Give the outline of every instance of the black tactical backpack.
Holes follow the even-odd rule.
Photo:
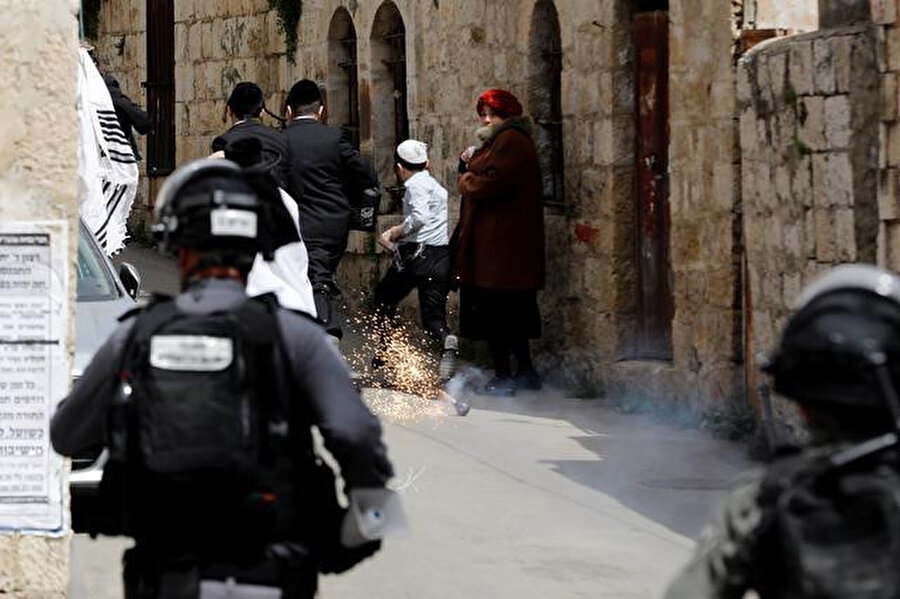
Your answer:
[[[762,598],[803,599],[884,599],[900,597],[900,478],[895,451],[879,453],[845,468],[835,467],[834,455],[816,455],[802,454],[780,460],[773,465],[762,485],[761,504],[763,518],[759,540],[755,554],[758,558],[757,587]]]
[[[251,299],[231,311],[196,314],[180,311],[175,300],[159,296],[137,317],[122,359],[119,391],[111,409],[108,430],[109,457],[100,486],[94,533],[128,535],[140,539],[183,540],[186,545],[199,538],[215,550],[237,544],[254,552],[278,536],[280,481],[290,477],[282,470],[289,468],[287,416],[274,362],[277,355],[277,325],[271,305]]]

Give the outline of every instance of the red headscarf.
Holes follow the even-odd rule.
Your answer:
[[[503,117],[512,117],[521,116],[523,112],[523,107],[516,97],[508,91],[500,89],[489,89],[479,96],[476,107],[477,112],[479,115],[483,114],[484,106],[489,106],[493,112]]]

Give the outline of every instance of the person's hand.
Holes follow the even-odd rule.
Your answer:
[[[460,160],[466,163],[470,161],[473,155],[476,150],[476,146],[468,146],[460,155]]]
[[[386,229],[378,238],[378,243],[383,247],[389,251],[393,251],[395,249],[395,245],[392,240],[391,233],[392,229]]]

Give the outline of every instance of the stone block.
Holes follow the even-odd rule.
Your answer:
[[[202,59],[207,60],[214,58],[215,54],[215,39],[213,35],[213,23],[208,21],[201,24],[201,55]]]
[[[853,68],[852,59],[854,38],[849,36],[842,36],[834,39],[832,43],[833,51],[833,62],[835,74],[835,88],[838,93],[849,93],[851,89],[853,74],[852,70]]]
[[[886,66],[889,71],[900,71],[900,27],[885,28],[885,38]]]
[[[768,76],[769,82],[771,86],[771,92],[777,106],[784,103],[787,78],[787,58],[788,54],[785,52],[769,55],[767,60]]]
[[[753,82],[756,62],[754,58],[748,59],[742,59],[738,63],[736,77],[736,96],[739,110],[743,112],[749,106],[753,103],[754,98],[753,89]]]
[[[819,28],[824,29],[829,29],[863,23],[872,18],[870,7],[870,0],[819,0]]]
[[[900,219],[900,194],[898,194],[898,183],[900,183],[900,179],[897,168],[888,168],[882,170],[880,174],[879,190],[878,195],[879,218],[884,221],[892,221]]]
[[[175,69],[175,82],[176,98],[180,101],[190,102],[194,100],[195,96],[194,75],[194,65],[188,64],[176,64]]]
[[[833,263],[837,256],[835,244],[835,229],[832,211],[826,208],[815,208],[814,211],[816,244],[816,258],[819,263]]]
[[[792,220],[787,220],[783,222],[782,233],[782,247],[787,257],[789,258],[788,263],[805,259],[804,250],[803,229],[803,225],[802,221]]]
[[[855,222],[853,209],[848,207],[846,208],[837,208],[833,216],[834,230],[836,249],[836,260],[843,263],[850,262],[855,262],[857,258],[857,249],[854,224]]]
[[[795,161],[792,176],[791,188],[793,197],[793,202],[804,207],[809,207],[813,206],[814,202],[812,182],[813,180],[813,172],[812,159],[810,155],[804,155]]]
[[[844,207],[853,206],[853,171],[849,154],[844,152],[837,152],[829,154],[826,176],[826,191],[828,199],[828,205]]]
[[[188,32],[188,49],[186,58],[189,63],[195,63],[203,59],[202,42],[202,24],[194,23],[190,25]]]
[[[790,167],[786,164],[779,164],[775,169],[775,192],[777,201],[780,205],[792,202],[791,183]]]
[[[803,232],[804,248],[804,256],[808,259],[814,260],[816,255],[816,239],[815,216],[815,208],[810,208],[805,211],[803,222],[804,228]]]
[[[837,95],[826,98],[824,103],[825,115],[825,135],[827,147],[832,150],[837,149],[844,149],[849,147],[851,138],[851,107],[848,95]]]
[[[782,302],[785,307],[793,306],[800,294],[803,288],[802,283],[802,276],[800,272],[792,272],[790,273],[784,273],[782,282],[783,292],[783,297]]]
[[[828,161],[829,157],[828,154],[814,154],[812,157],[812,177],[813,199],[813,205],[817,207],[827,207],[831,205],[827,187],[828,181]]]
[[[836,86],[834,68],[834,58],[832,45],[828,39],[816,39],[813,43],[814,75],[815,90],[819,93],[827,94],[831,94],[835,92]]]
[[[195,8],[194,6],[195,0],[177,0],[174,4],[175,15],[174,16],[176,23],[188,23],[194,20],[195,14]]]
[[[761,150],[757,137],[757,114],[752,108],[748,108],[741,112],[739,123],[740,130],[739,139],[741,146],[741,154],[744,160],[751,160],[756,158],[759,154]]]
[[[873,22],[884,25],[896,23],[897,19],[897,0],[870,0],[872,17]]]
[[[886,73],[881,76],[882,86],[882,104],[881,117],[883,122],[892,122],[898,119],[898,90],[898,77],[896,73]]]
[[[803,95],[812,94],[814,90],[813,46],[811,42],[805,41],[801,42],[795,42],[790,45],[789,58],[789,82],[792,89],[798,96]]]
[[[810,96],[801,98],[800,107],[798,141],[809,150],[816,151],[821,151],[827,148],[825,136],[825,99],[817,96]]]
[[[880,137],[883,143],[882,150],[885,162],[883,167],[896,167],[900,166],[900,127],[894,124],[880,126]]]
[[[183,22],[176,22],[174,26],[174,39],[175,54],[174,59],[176,64],[189,61],[190,57],[189,36],[189,26]]]

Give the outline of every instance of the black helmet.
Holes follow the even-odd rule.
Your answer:
[[[892,394],[900,387],[900,279],[887,271],[868,265],[843,265],[835,268],[812,283],[800,296],[795,311],[784,328],[779,346],[764,369],[774,377],[774,389],[782,395],[806,404],[868,408],[889,411]]]
[[[170,175],[158,193],[155,208],[156,224],[153,230],[161,240],[164,249],[190,248],[202,251],[224,250],[237,255],[253,255],[268,248],[266,220],[269,212],[239,166],[232,161],[221,159],[201,159],[184,165]]]

